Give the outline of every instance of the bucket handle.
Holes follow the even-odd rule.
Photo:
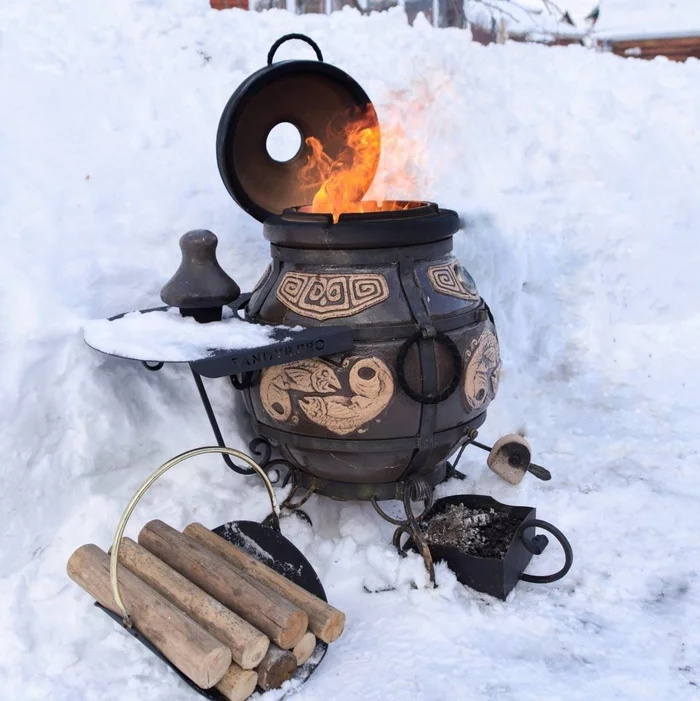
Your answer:
[[[113,597],[123,616],[123,622],[126,627],[131,628],[131,621],[121,595],[118,579],[118,555],[123,534],[129,519],[139,501],[153,484],[166,472],[179,463],[196,456],[215,453],[228,455],[236,458],[248,464],[260,477],[265,485],[272,507],[273,527],[280,531],[279,523],[280,511],[271,482],[261,467],[245,453],[228,447],[211,446],[193,449],[185,452],[164,463],[154,472],[150,475],[133,496],[121,517],[110,550],[110,579]]]
[[[323,55],[318,45],[309,37],[303,34],[297,33],[291,33],[281,37],[273,44],[268,53],[267,60],[267,64],[268,66],[272,65],[275,53],[280,46],[284,43],[291,40],[297,39],[305,42],[311,46],[315,53],[317,58],[321,62],[323,62]]]
[[[537,536],[530,538],[525,535],[525,531],[532,527],[538,527],[552,534],[561,545],[565,555],[565,562],[560,570],[550,575],[537,575],[521,574],[520,579],[525,582],[546,584],[552,583],[561,579],[567,574],[573,563],[573,550],[571,544],[563,533],[553,525],[545,521],[538,519],[532,519],[521,524],[516,535],[519,535],[523,543],[528,550],[534,554],[539,555],[544,549],[546,542],[542,545],[534,541]]]

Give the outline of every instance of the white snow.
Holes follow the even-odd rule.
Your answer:
[[[656,0],[602,0],[600,17],[595,27],[597,33],[614,35],[631,34],[682,33],[692,34],[700,31],[700,4],[694,0],[665,0],[661,2]],[[587,5],[590,10],[596,3],[589,0],[568,0],[568,4],[578,6],[583,11]]]
[[[516,32],[538,31],[565,34],[592,31],[598,38],[653,35],[692,35],[700,32],[700,3],[696,0],[559,0],[555,3],[548,0],[467,0],[467,9],[470,20],[479,21],[490,27],[491,17],[503,18],[511,31]],[[594,26],[586,19],[595,7],[599,7],[600,15]],[[569,13],[575,27],[559,21],[565,11]]]
[[[135,311],[113,320],[105,319],[91,320],[84,325],[84,339],[91,347],[104,353],[144,361],[169,362],[191,362],[209,357],[214,350],[253,348],[266,345],[272,340],[272,331],[280,328],[247,323],[233,316],[230,308],[224,307],[222,320],[203,324],[197,322],[194,318],[181,316],[179,310],[171,307],[166,310],[157,310],[144,313]]]
[[[382,172],[408,169],[413,177],[387,195],[432,199],[457,210],[468,224],[455,248],[495,313],[505,366],[501,389],[480,435],[485,442],[522,428],[533,446],[535,460],[553,471],[551,483],[528,478],[513,489],[487,470],[482,452],[467,450],[461,466],[469,479],[441,486],[440,493],[478,492],[512,504],[529,505],[571,537],[576,559],[567,578],[550,586],[520,583],[506,603],[464,589],[442,564],[436,568],[440,587],[430,590],[419,558],[400,559],[389,546],[392,530],[368,505],[311,498],[306,507],[316,529],[295,518],[283,519],[283,530],[314,564],[332,603],[348,613],[347,630],[296,698],[302,701],[496,699],[500,701],[696,699],[700,682],[700,548],[697,535],[700,498],[700,374],[697,369],[700,328],[700,62],[629,61],[585,49],[514,45],[481,47],[460,30],[434,30],[421,20],[411,29],[399,10],[365,18],[349,10],[325,17],[209,10],[207,0],[3,0],[0,9],[0,453],[2,457],[0,586],[0,697],[9,701],[171,701],[197,698],[162,663],[91,606],[90,600],[64,573],[70,553],[86,541],[108,546],[124,505],[150,472],[180,451],[214,442],[186,368],[169,366],[159,373],[94,352],[82,341],[81,326],[89,320],[157,305],[159,290],[179,264],[178,238],[187,230],[206,227],[219,235],[219,261],[245,291],[251,288],[270,260],[261,225],[233,204],[219,179],[213,143],[222,106],[243,79],[264,64],[268,47],[283,33],[302,30],[318,41],[328,60],[354,76],[373,97],[386,135]],[[182,465],[158,482],[138,507],[126,532],[132,536],[152,517],[179,527],[196,520],[212,527],[233,519],[263,519],[270,509],[263,486],[252,477],[238,477],[212,456]],[[244,449],[249,439],[229,382],[207,382],[228,444]],[[529,570],[541,574],[558,568],[562,555],[551,545]],[[289,45],[281,57],[310,57],[308,47]]]

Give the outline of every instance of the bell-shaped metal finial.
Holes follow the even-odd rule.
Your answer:
[[[193,230],[184,234],[179,241],[182,254],[182,259],[179,267],[175,274],[161,290],[161,299],[169,306],[178,307],[183,316],[192,316],[201,323],[222,320],[222,307],[238,298],[241,290],[234,280],[226,274],[216,259],[217,236],[209,230]]]

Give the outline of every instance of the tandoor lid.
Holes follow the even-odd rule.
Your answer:
[[[308,162],[313,153],[313,138],[323,147],[322,161],[329,164],[342,157],[347,145],[347,125],[361,120],[363,125],[371,128],[378,147],[379,127],[376,113],[367,94],[355,80],[337,67],[324,62],[319,47],[305,35],[292,34],[282,37],[270,49],[267,66],[257,71],[241,84],[228,101],[218,127],[216,148],[219,171],[229,193],[242,208],[261,221],[290,207],[310,204],[319,187],[318,180],[309,177]],[[310,44],[316,53],[318,61],[294,60],[272,64],[277,47],[289,39],[300,39]],[[379,147],[362,172],[355,193],[359,201],[367,191],[378,169]],[[289,135],[278,144],[293,151],[281,156],[274,152],[275,135],[286,128]]]

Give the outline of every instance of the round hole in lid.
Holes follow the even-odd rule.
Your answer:
[[[284,163],[290,161],[299,153],[302,143],[301,135],[298,128],[289,122],[281,122],[272,128],[268,134],[266,141],[266,148],[269,155],[275,161]]]

